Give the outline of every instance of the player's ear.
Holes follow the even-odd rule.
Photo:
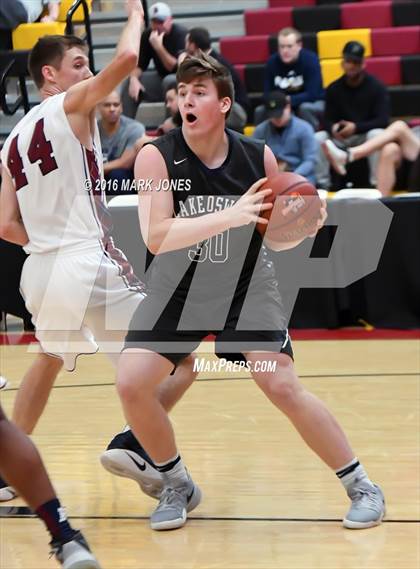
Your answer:
[[[226,114],[230,109],[232,105],[232,102],[230,98],[228,97],[222,97],[224,98],[220,99],[220,104],[221,112],[224,114]]]
[[[56,71],[54,67],[50,65],[44,65],[41,70],[41,72],[45,81],[51,82],[55,82],[55,73]]]

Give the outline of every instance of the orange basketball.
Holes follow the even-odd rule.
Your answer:
[[[316,231],[318,221],[321,217],[321,201],[315,187],[304,177],[293,173],[283,172],[269,178],[260,190],[268,188],[272,189],[272,194],[265,198],[264,203],[270,202],[274,203],[273,208],[259,214],[269,220],[269,225],[257,224],[257,229],[262,236],[266,236],[270,241],[282,243],[296,241],[308,236]]]

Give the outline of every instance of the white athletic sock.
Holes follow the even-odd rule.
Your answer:
[[[189,482],[189,477],[186,469],[181,457],[177,454],[175,457],[164,463],[154,463],[158,471],[161,472],[165,480],[167,486],[173,487],[175,488],[183,485]]]
[[[337,476],[340,480],[346,490],[350,487],[362,481],[366,484],[373,486],[372,482],[369,478],[364,468],[360,463],[356,456],[353,460],[339,468],[339,469],[335,471]]]

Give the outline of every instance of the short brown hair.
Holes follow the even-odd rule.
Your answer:
[[[278,39],[281,35],[283,37],[291,35],[295,35],[297,43],[298,42],[302,42],[302,34],[296,28],[290,27],[286,27],[282,29],[281,29],[278,34]]]
[[[86,43],[77,36],[69,35],[64,36],[60,35],[47,35],[40,38],[34,46],[31,51],[28,64],[29,71],[37,87],[40,88],[44,85],[44,78],[42,74],[42,67],[49,64],[59,70],[66,51],[74,47],[78,47],[86,51]]]
[[[211,79],[214,83],[216,87],[219,99],[226,97],[230,98],[233,106],[234,100],[234,87],[232,77],[228,69],[214,58],[201,52],[200,56],[187,56],[182,62],[179,67],[176,75],[177,83],[190,83],[198,77],[207,78]],[[226,119],[229,115],[230,111],[226,115]]]

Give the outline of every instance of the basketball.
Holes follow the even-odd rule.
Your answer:
[[[289,172],[283,172],[269,178],[260,190],[271,188],[273,193],[265,198],[264,203],[270,202],[274,204],[272,209],[261,212],[260,216],[269,220],[269,225],[257,224],[257,229],[261,235],[274,242],[290,242],[300,240],[316,231],[318,221],[321,217],[321,201],[315,188],[305,177]]]

